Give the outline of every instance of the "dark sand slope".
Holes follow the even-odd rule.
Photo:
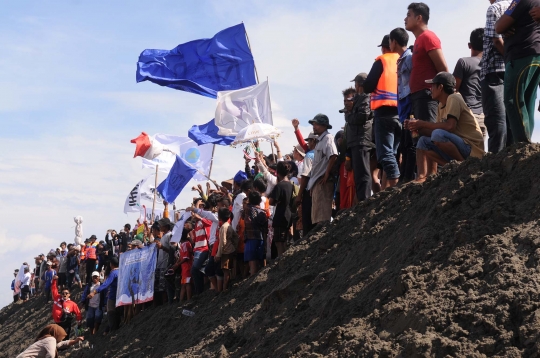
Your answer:
[[[537,357],[540,352],[540,273],[537,268],[540,255],[540,145],[521,145],[503,153],[488,156],[482,160],[472,159],[461,165],[453,165],[423,185],[411,184],[385,192],[341,215],[333,223],[317,227],[312,236],[287,251],[282,261],[284,267],[271,266],[218,297],[209,291],[186,306],[197,314],[193,317],[182,316],[178,306],[147,310],[113,335],[91,339],[94,349],[82,348],[70,351],[70,356],[83,357],[350,357]],[[7,306],[0,313],[0,356],[13,357],[34,339],[36,334],[50,319],[50,309],[32,305]]]

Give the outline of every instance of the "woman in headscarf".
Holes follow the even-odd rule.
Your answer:
[[[77,337],[75,340],[63,341],[67,334],[63,328],[56,324],[52,324],[45,327],[38,335],[35,342],[15,358],[58,358],[58,350],[66,349],[70,346],[72,346],[78,342],[85,339],[82,337]]]

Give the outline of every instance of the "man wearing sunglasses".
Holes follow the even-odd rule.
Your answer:
[[[75,302],[70,300],[70,291],[67,289],[62,289],[61,293],[59,294],[57,286],[58,276],[54,275],[51,290],[54,302],[52,308],[52,314],[54,322],[64,328],[67,334],[64,340],[70,339],[69,337],[74,316],[75,314],[79,326],[82,319],[81,313],[78,306]]]

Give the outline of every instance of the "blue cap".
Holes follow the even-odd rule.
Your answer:
[[[234,182],[239,183],[239,184],[248,179],[248,178],[245,172],[243,171],[238,171],[238,173],[233,177]]]

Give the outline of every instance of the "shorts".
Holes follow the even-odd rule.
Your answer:
[[[233,263],[235,256],[234,254],[222,254],[220,262],[221,264],[221,269],[225,269],[230,270],[233,268]]]
[[[471,146],[466,143],[462,138],[454,134],[441,129],[433,130],[431,137],[421,136],[417,144],[417,149],[422,150],[428,151],[432,151],[436,153],[447,162],[455,160],[437,147],[434,143],[435,142],[445,143],[450,142],[454,144],[464,159],[466,159],[470,156],[471,150]]]
[[[204,274],[208,277],[212,277],[216,276],[216,264],[213,256],[210,256],[208,262],[205,267],[204,272]]]
[[[182,263],[181,266],[181,282],[182,284],[186,284],[191,282],[191,271],[192,265],[189,263]]]
[[[274,227],[274,233],[273,242],[278,243],[286,242],[287,240],[288,235],[289,231],[288,227]]]
[[[251,239],[245,240],[244,257],[244,262],[264,260],[264,244],[263,240]]]

